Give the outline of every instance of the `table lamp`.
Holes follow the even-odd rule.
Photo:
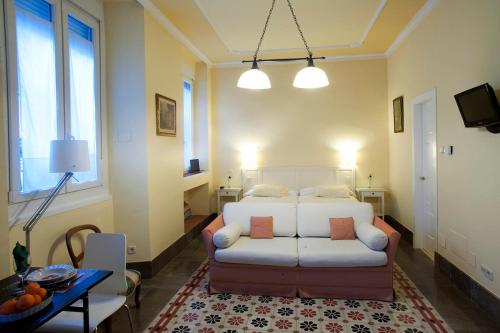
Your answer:
[[[26,223],[23,228],[26,236],[26,248],[30,254],[30,233],[40,219],[61,190],[72,177],[75,172],[81,172],[88,171],[90,168],[88,145],[88,140],[51,140],[49,170],[50,173],[64,173],[64,175],[50,192],[43,202],[40,206]]]

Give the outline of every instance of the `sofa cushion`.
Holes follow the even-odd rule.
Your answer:
[[[352,240],[356,239],[354,228],[354,222],[352,217],[347,217],[345,218],[330,218],[330,238],[333,240]]]
[[[274,236],[293,237],[297,234],[296,213],[296,204],[291,203],[273,202],[238,202],[236,203],[229,203],[225,204],[223,213],[224,225],[239,224],[242,228],[242,235],[246,236],[250,235],[250,221],[252,216],[273,216],[273,230]]]
[[[306,267],[364,267],[383,266],[387,264],[387,254],[383,251],[375,251],[367,247],[364,243],[359,240],[332,240],[329,238],[298,238],[299,266]]]
[[[250,237],[253,239],[273,239],[273,217],[271,216],[262,217],[252,216],[251,218]],[[237,224],[232,224],[235,225]]]
[[[228,225],[223,227],[215,232],[213,236],[213,242],[216,247],[221,248],[226,248],[230,246],[240,237],[241,233],[241,226],[237,224]]]
[[[230,263],[265,265],[293,267],[297,266],[298,260],[297,243],[297,239],[293,237],[276,237],[272,239],[251,239],[250,237],[242,236],[233,244],[228,248],[215,250],[215,260],[219,262]]]
[[[359,224],[356,229],[356,234],[359,239],[366,245],[370,248],[374,250],[379,250],[377,251],[383,250],[386,246],[388,242],[388,238],[386,234],[381,230],[374,226],[370,224]]]
[[[364,223],[373,224],[373,208],[371,204],[359,202],[331,202],[327,203],[299,203],[297,209],[297,229],[299,237],[330,237],[330,227],[329,218],[339,218],[352,217],[354,220],[355,229],[357,224]]]

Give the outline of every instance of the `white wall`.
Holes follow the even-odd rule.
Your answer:
[[[438,154],[438,237],[447,242],[447,249],[439,247],[438,252],[498,296],[500,295],[500,262],[497,257],[500,252],[498,208],[500,203],[498,172],[500,168],[500,135],[491,134],[482,129],[465,129],[453,96],[462,91],[488,81],[498,91],[500,84],[500,2],[492,0],[471,1],[465,0],[441,0],[425,19],[388,60],[388,103],[390,187],[394,195],[392,215],[409,228],[413,230],[412,183],[412,120],[411,99],[434,87],[437,91],[437,146],[454,145],[455,153],[451,156]],[[392,114],[392,99],[404,94],[405,104],[405,133],[393,133]],[[484,278],[479,270],[482,263],[495,270],[496,280],[492,282]]]

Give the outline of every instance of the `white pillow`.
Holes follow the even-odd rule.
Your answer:
[[[253,196],[262,197],[284,197],[288,196],[288,189],[285,187],[277,185],[263,184],[258,184],[260,185],[255,185],[252,190],[252,194]]]
[[[306,188],[300,189],[299,194],[301,196],[318,196],[318,191],[319,191],[318,187],[310,187]]]
[[[317,195],[321,197],[340,198],[348,198],[352,196],[352,191],[345,186],[321,186],[320,188],[319,195]]]
[[[253,195],[253,191],[252,189],[248,191],[243,194],[243,198],[244,197],[252,196]]]
[[[379,251],[383,250],[386,246],[388,242],[388,238],[386,234],[381,230],[371,224],[366,223],[363,223],[355,225],[355,231],[358,238],[368,247],[373,250]]]
[[[346,186],[342,185],[333,185],[331,186],[317,186],[305,188],[300,190],[300,196],[316,196],[320,197],[341,198],[348,198],[353,195],[352,191]]]
[[[227,225],[216,231],[216,232],[213,236],[213,242],[217,248],[227,248],[231,246],[236,240],[238,240],[241,234],[242,230],[241,226],[237,224],[230,224],[232,225]]]

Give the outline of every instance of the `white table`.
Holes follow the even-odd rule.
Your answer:
[[[230,187],[232,188],[226,188],[220,189],[220,188],[216,190],[217,196],[217,203],[218,211],[219,213],[222,211],[221,202],[222,204],[221,198],[230,197],[230,198],[234,198],[234,201],[237,202],[241,200],[242,194],[242,188],[234,187]]]
[[[377,198],[378,200],[378,204],[379,208],[378,211],[378,215],[382,216],[382,219],[384,219],[385,213],[385,203],[384,199],[385,193],[387,190],[383,188],[370,188],[366,187],[368,188],[356,188],[356,192],[360,201],[363,202],[365,201],[365,198]]]

